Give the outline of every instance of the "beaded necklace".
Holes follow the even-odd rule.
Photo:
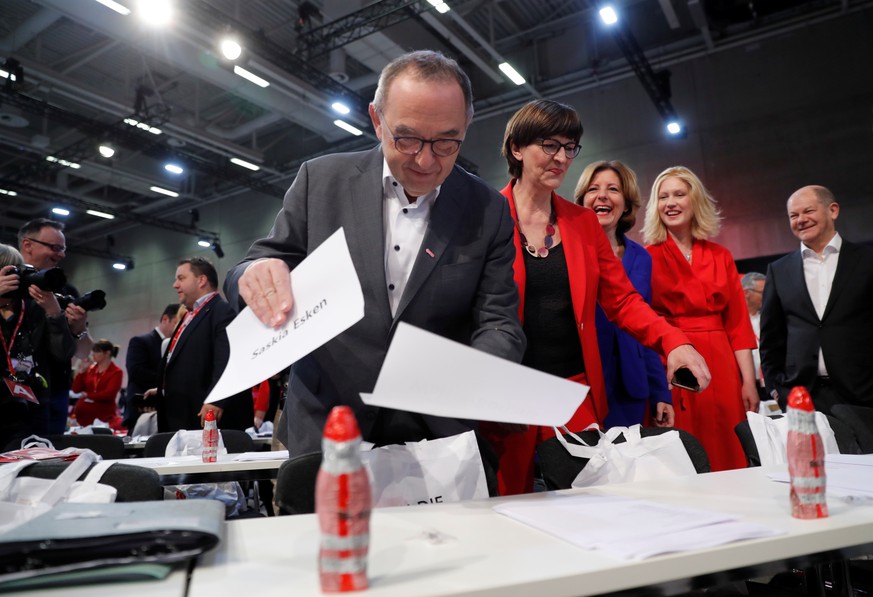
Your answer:
[[[524,233],[522,231],[518,221],[514,222],[519,233],[522,244],[525,249],[532,257],[545,258],[549,255],[549,249],[554,245],[553,237],[555,233],[556,213],[552,203],[549,221],[545,228],[545,234],[543,242],[543,246],[538,249],[529,244]],[[516,206],[516,212],[518,212],[517,204]]]

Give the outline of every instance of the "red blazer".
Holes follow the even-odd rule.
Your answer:
[[[107,423],[117,415],[117,398],[121,388],[123,375],[122,371],[114,362],[110,362],[108,368],[101,374],[97,372],[97,365],[93,364],[83,372],[77,375],[72,383],[71,390],[75,392],[87,392],[88,397],[79,399],[76,404],[74,411],[78,423],[84,426],[92,424],[95,418]]]
[[[592,401],[598,421],[602,423],[608,410],[595,323],[595,305],[600,303],[609,320],[614,322],[642,344],[665,355],[682,344],[691,344],[685,334],[659,317],[635,290],[628,279],[621,262],[615,257],[607,237],[593,211],[568,201],[553,193],[552,198],[567,264],[573,307],[582,350],[586,376],[591,389],[588,399]],[[516,256],[513,266],[514,276],[520,295],[519,316],[523,323],[526,279],[523,249],[517,226],[514,232]],[[500,192],[508,199],[513,220],[518,221],[514,200],[512,200],[512,181]]]

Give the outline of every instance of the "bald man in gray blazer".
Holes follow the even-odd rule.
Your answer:
[[[292,367],[279,437],[293,455],[320,449],[324,422],[332,406],[349,405],[356,413],[364,439],[381,445],[449,436],[477,427],[476,422],[368,407],[361,402],[359,393],[372,391],[396,326],[402,321],[518,363],[526,346],[517,315],[518,293],[512,277],[513,227],[506,201],[492,188],[454,163],[472,114],[472,95],[468,78],[454,62],[434,52],[416,52],[397,59],[383,71],[370,114],[381,145],[367,152],[322,156],[303,165],[288,192],[269,236],[254,243],[245,259],[228,274],[224,291],[233,305],[242,298],[266,324],[282,325],[293,303],[287,273],[340,227],[344,228],[351,256],[363,289],[366,312],[362,320]],[[428,359],[427,354],[409,354],[408,359]]]

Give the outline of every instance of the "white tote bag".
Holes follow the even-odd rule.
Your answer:
[[[485,474],[474,431],[470,431],[451,437],[378,447],[362,453],[362,459],[370,477],[374,507],[381,507],[464,501],[489,497]]]
[[[669,478],[696,474],[696,470],[678,432],[674,430],[645,438],[641,437],[640,424],[629,427],[613,427],[605,432],[600,432],[600,441],[594,446],[587,445],[578,435],[566,432],[582,445],[575,445],[568,442],[562,433],[556,429],[556,434],[560,442],[572,456],[590,459],[572,483],[572,487],[583,487],[606,484]],[[623,433],[626,442],[615,444],[615,439]]]
[[[110,503],[115,501],[117,490],[113,487],[98,482],[107,469],[115,463],[109,461],[97,463],[82,482],[76,480],[100,457],[90,450],[85,450],[65,468],[56,479],[43,479],[31,477],[19,477],[20,472],[36,461],[21,461],[0,466],[0,534],[44,513],[60,502],[89,503]]]
[[[746,412],[749,427],[758,450],[761,466],[765,467],[786,464],[787,460],[788,417],[782,417],[776,419],[751,412]],[[822,438],[825,454],[836,454],[840,453],[833,431],[825,414],[815,411],[815,423]]]

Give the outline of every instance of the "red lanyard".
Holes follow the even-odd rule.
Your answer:
[[[171,355],[178,340],[182,333],[201,309],[213,299],[218,293],[215,292],[197,308],[192,312],[187,312],[185,318],[176,331],[172,339],[167,352],[169,358]]]
[[[9,377],[14,378],[15,376],[15,370],[12,361],[11,354],[14,343],[24,318],[25,312],[25,303],[22,298],[21,305],[21,309],[18,320],[12,334],[8,346],[4,335],[0,332],[0,339],[7,361]]]

